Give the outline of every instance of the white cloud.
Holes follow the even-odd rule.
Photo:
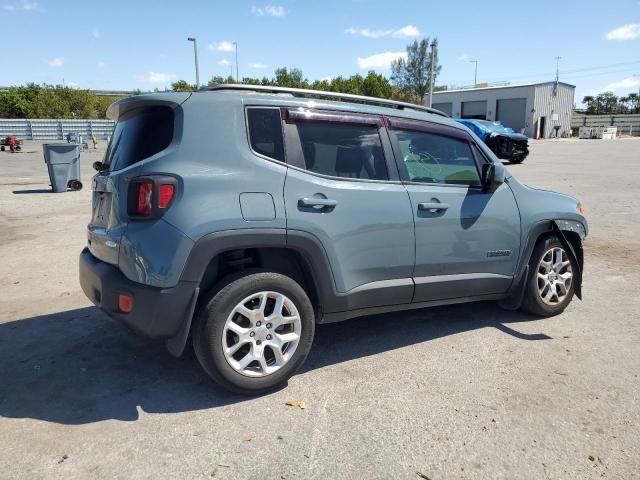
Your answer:
[[[257,7],[255,5],[251,7],[251,13],[255,15],[262,16],[282,17],[286,15],[287,12],[283,6],[275,5],[267,5],[264,7]]]
[[[95,29],[92,32],[92,36],[96,39],[100,38],[101,36],[101,32]]]
[[[357,61],[359,68],[363,69],[372,68],[378,68],[389,69],[392,61],[399,58],[407,58],[406,52],[392,52],[388,51],[382,53],[374,54],[367,57],[358,57]]]
[[[627,24],[610,31],[606,35],[607,40],[631,40],[640,37],[640,23],[635,24]]]
[[[633,78],[629,77],[615,82],[610,83],[600,90],[600,92],[609,91],[615,92],[618,91],[622,91],[622,93],[628,93],[628,90],[637,88],[640,84],[640,78]]]
[[[470,59],[468,55],[467,54],[463,54],[458,57],[458,58],[460,61],[464,61],[465,62],[469,60]]]
[[[34,1],[22,0],[21,2],[15,3],[8,3],[3,5],[3,10],[8,11],[16,11],[20,10],[25,11],[42,11],[42,9],[39,4],[39,3]]]
[[[103,61],[99,61],[98,63],[97,61],[97,66],[100,68],[104,68],[106,67],[106,63]]]
[[[218,43],[209,43],[207,47],[209,51],[231,52],[235,52],[235,48],[232,42],[224,41],[222,41]]]
[[[226,59],[223,59],[218,62],[219,65],[227,66],[231,64],[231,62],[230,61]]]
[[[361,36],[367,38],[393,37],[398,38],[408,38],[420,36],[421,34],[418,28],[412,25],[407,25],[403,27],[395,29],[377,30],[372,30],[365,28],[351,27],[345,30],[345,34]]]
[[[136,80],[148,83],[168,83],[176,78],[175,74],[162,73],[156,72],[148,72],[148,74],[142,75],[137,75],[134,77]]]
[[[48,64],[49,66],[54,68],[61,67],[64,65],[64,61],[63,57],[54,57]]]
[[[67,82],[66,81],[65,86],[70,88],[77,89],[80,87],[80,84],[76,82]]]
[[[254,69],[264,69],[268,67],[266,64],[260,63],[250,63],[249,66]]]
[[[327,76],[329,77],[324,77],[320,78],[320,81],[325,81],[331,83],[331,82],[333,79],[333,77]]]

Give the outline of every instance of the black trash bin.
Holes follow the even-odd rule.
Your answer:
[[[79,190],[83,187],[80,178],[80,145],[65,143],[52,143],[43,145],[44,159],[48,169],[49,176],[53,191],[57,193],[61,192],[65,192],[69,189],[74,190]]]

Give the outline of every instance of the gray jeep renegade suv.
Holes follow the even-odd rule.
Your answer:
[[[499,300],[504,307],[546,316],[561,313],[581,290],[582,244],[588,229],[579,201],[565,195],[530,188],[516,181],[487,147],[466,128],[435,110],[404,103],[342,94],[228,84],[191,93],[161,93],[126,98],[111,105],[108,115],[117,121],[112,140],[93,180],[93,215],[88,228],[88,245],[80,256],[80,282],[87,297],[110,316],[151,337],[163,338],[171,354],[180,355],[190,337],[201,365],[216,382],[236,392],[259,393],[281,385],[301,366],[310,350],[316,325],[363,315],[480,300]]]

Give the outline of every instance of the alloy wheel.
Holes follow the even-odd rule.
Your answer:
[[[252,377],[261,377],[272,374],[281,368],[291,359],[297,348],[301,333],[301,322],[299,312],[292,300],[282,293],[271,291],[261,291],[245,298],[236,305],[226,320],[222,338],[222,347],[225,358],[231,367],[239,373]]]
[[[540,298],[545,304],[553,306],[562,304],[568,297],[573,277],[571,263],[565,250],[559,247],[553,247],[546,251],[539,263],[537,270],[537,288]]]

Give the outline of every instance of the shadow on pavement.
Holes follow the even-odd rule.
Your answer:
[[[123,327],[110,320],[94,306],[0,324],[0,416],[8,418],[30,418],[65,424],[84,424],[110,419],[132,421],[138,419],[138,407],[146,413],[172,413],[204,409],[251,400],[247,397],[227,393],[213,384],[200,367],[190,348],[180,360],[170,356],[161,343],[132,335]],[[525,335],[503,324],[534,319],[522,313],[504,311],[492,302],[435,308],[360,318],[340,323],[318,326],[312,351],[303,369],[309,371],[353,359],[368,356],[445,336],[480,328],[493,327],[522,340],[539,340],[551,338],[543,334]]]

